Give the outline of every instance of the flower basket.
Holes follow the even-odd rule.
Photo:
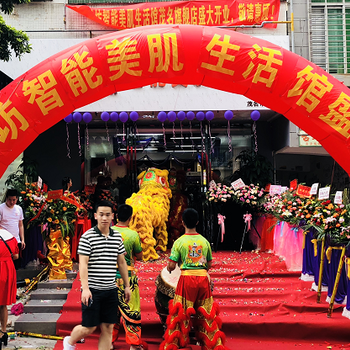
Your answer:
[[[62,279],[66,279],[66,271],[65,273],[67,262],[67,247],[64,241],[61,230],[55,230],[51,229],[50,232],[47,243],[48,251],[47,257],[51,266],[49,275],[49,279],[52,280]]]

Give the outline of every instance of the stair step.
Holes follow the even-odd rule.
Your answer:
[[[61,289],[68,288],[70,289],[72,285],[74,280],[73,279],[69,280],[65,280],[67,279],[63,280],[56,280],[41,282],[39,284],[40,289]]]
[[[16,331],[21,332],[30,332],[40,334],[52,335],[56,335],[56,323],[59,318],[61,314],[59,313],[23,313],[15,322],[14,327]]]
[[[63,306],[66,301],[65,299],[45,299],[47,300],[39,299],[33,299],[35,300],[30,300],[24,307],[24,313],[59,313],[62,309]]]
[[[66,300],[68,294],[70,290],[71,289],[52,289],[48,288],[42,289],[40,283],[40,288],[32,292],[31,291],[30,297],[31,295],[31,300],[45,300],[62,299]]]

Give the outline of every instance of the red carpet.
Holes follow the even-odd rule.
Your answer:
[[[248,350],[263,349],[279,349],[288,350],[297,348],[302,349],[350,349],[350,337],[349,332],[350,320],[340,315],[344,306],[336,305],[332,317],[327,319],[328,303],[325,302],[326,293],[322,293],[321,304],[316,304],[316,293],[310,290],[311,282],[304,282],[299,280],[300,272],[288,272],[283,261],[272,254],[245,252],[226,252],[213,253],[214,263],[210,273],[214,283],[214,298],[220,305],[224,331],[227,338],[226,346],[230,349],[244,349]],[[161,259],[155,262],[137,263],[141,298],[142,322],[142,330],[143,340],[148,342],[150,350],[157,350],[162,339],[163,329],[155,309],[154,298],[156,288],[155,280],[159,273],[166,264],[168,254],[164,254]],[[77,278],[63,308],[62,315],[57,323],[57,334],[63,336],[68,335],[73,327],[81,322],[80,295],[80,283]],[[85,344],[77,344],[76,350],[97,349],[97,333],[86,339]],[[121,335],[118,349],[128,350],[129,348]],[[62,350],[62,340],[56,344],[55,350]],[[197,346],[192,346],[193,350],[201,349]]]

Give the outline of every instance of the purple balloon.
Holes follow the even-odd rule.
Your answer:
[[[101,113],[101,119],[106,122],[110,119],[110,116],[108,112],[105,111]]]
[[[113,122],[116,122],[119,118],[119,116],[117,112],[111,112],[110,116],[110,120]]]
[[[76,123],[80,123],[82,119],[82,114],[79,112],[75,112],[73,115],[73,119]]]
[[[166,112],[162,111],[158,113],[158,120],[163,123],[164,122],[166,121],[167,116]]]
[[[83,121],[86,123],[88,123],[92,121],[92,117],[91,113],[87,112],[83,114]]]
[[[139,116],[137,112],[136,111],[132,111],[130,114],[130,119],[134,122],[136,122],[138,120]]]
[[[200,121],[203,121],[205,116],[203,112],[201,111],[200,111],[196,113],[196,119]]]
[[[174,122],[176,119],[176,113],[174,111],[170,111],[169,113],[168,111],[168,119],[170,122]]]
[[[178,120],[182,121],[186,119],[186,113],[183,111],[179,111],[177,114],[177,116]]]
[[[209,121],[213,120],[214,118],[214,113],[211,111],[207,111],[205,115],[205,118]]]
[[[228,111],[225,111],[224,115],[225,119],[229,121],[230,120],[232,119],[234,115],[232,111],[230,110],[226,110]]]
[[[260,112],[256,110],[255,110],[251,112],[251,118],[253,121],[257,121],[260,117]]]
[[[73,118],[73,116],[74,115],[70,114],[68,115],[64,118],[64,120],[67,124],[68,123],[72,122]]]
[[[119,120],[123,123],[127,122],[128,118],[128,116],[127,112],[121,112],[119,116]]]
[[[190,111],[188,112],[187,113],[187,118],[190,122],[191,121],[195,118],[195,116],[194,112]]]

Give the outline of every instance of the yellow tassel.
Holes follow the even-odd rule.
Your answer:
[[[305,249],[305,246],[306,236],[308,232],[309,231],[305,231],[303,236],[303,240],[302,249]]]
[[[347,276],[349,280],[350,278],[350,258],[346,258],[345,261],[347,269]]]
[[[318,253],[317,243],[317,239],[313,239],[312,238],[311,243],[313,243],[314,247],[314,256],[316,257]]]

